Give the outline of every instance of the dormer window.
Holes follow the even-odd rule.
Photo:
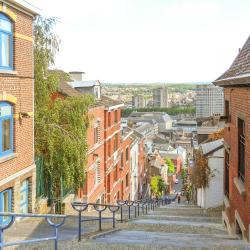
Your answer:
[[[13,26],[11,20],[5,15],[1,13],[0,14],[0,69],[6,69],[8,70],[13,69]]]

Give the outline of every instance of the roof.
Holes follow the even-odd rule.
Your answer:
[[[67,83],[63,82],[61,82],[58,88],[58,91],[62,94],[66,96],[74,97],[79,96],[83,96],[84,94],[75,89]],[[95,100],[95,102],[91,105],[92,109],[94,107],[104,106],[107,108],[119,105],[120,106],[122,106],[124,104],[120,102],[112,99],[105,96],[101,96],[101,99]]]
[[[62,94],[66,96],[70,96],[71,97],[76,96],[80,96],[83,94],[81,93],[70,86],[69,84],[65,83],[60,83],[59,88],[58,86],[58,91]]]
[[[68,83],[74,88],[91,87],[98,85],[100,85],[100,82],[97,80],[93,80],[89,81],[73,81]]]
[[[121,102],[116,100],[114,100],[106,96],[101,96],[101,99],[97,100],[96,99],[96,104],[105,106],[106,108],[116,106],[121,106],[125,105]]]
[[[222,86],[222,87],[233,86],[250,85],[250,36],[249,36],[246,42],[235,59],[232,64],[226,72],[224,73],[217,79],[213,82],[215,85]]]
[[[34,5],[30,3],[26,0],[6,0],[6,2],[12,4],[18,8],[22,9],[23,10],[28,13],[29,13],[34,16],[39,15],[41,12],[41,10],[37,7]]]
[[[220,149],[223,148],[224,144],[224,139],[218,139],[220,140],[213,141],[208,143],[200,144],[200,147],[203,153],[203,155],[207,155]]]

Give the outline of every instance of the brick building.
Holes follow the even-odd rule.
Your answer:
[[[131,142],[130,137],[132,131],[126,131],[122,134],[121,125],[121,112],[120,107],[124,105],[120,103],[104,96],[100,96],[90,108],[89,111],[90,121],[90,126],[87,133],[88,149],[88,162],[85,170],[86,172],[86,180],[83,188],[78,193],[79,197],[84,199],[87,202],[99,202],[114,203],[120,199],[130,199],[130,146]],[[66,83],[61,83],[59,89],[59,93],[55,94],[52,98],[64,98],[68,96],[79,96],[84,94],[84,81],[81,87],[81,92],[75,89]]]
[[[35,9],[23,1],[8,1],[0,2],[0,100],[0,197],[0,212],[7,212],[11,211],[21,213],[33,212],[35,208],[36,186],[36,167],[34,161],[34,120],[33,116],[34,108],[34,95],[33,91],[34,87],[33,46],[33,40],[32,27],[34,16],[37,14]],[[1,222],[4,222],[5,218],[1,217]]]
[[[223,219],[225,224],[230,232],[239,235],[242,239],[250,240],[250,215],[249,211],[250,205],[250,36],[229,69],[213,83],[224,88],[225,114],[227,121],[224,131],[225,148],[224,185],[224,204]]]

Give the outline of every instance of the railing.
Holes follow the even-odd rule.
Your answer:
[[[103,230],[102,229],[102,221],[104,220],[108,220],[112,219],[112,223],[114,229],[115,227],[115,213],[119,210],[119,206],[115,205],[93,203],[73,202],[72,205],[73,209],[77,211],[78,213],[78,240],[81,241],[82,222],[99,220],[98,221],[99,223],[99,231]],[[98,213],[98,218],[96,218],[86,219],[82,218],[82,212],[84,212],[89,206],[92,206]],[[102,218],[102,212],[103,212],[108,208],[109,210],[112,214],[112,218]]]
[[[133,209],[134,211],[134,218],[140,217],[140,208],[142,215],[147,215],[149,210],[153,210],[161,205],[165,205],[171,203],[171,199],[158,198],[160,199],[152,198],[154,199],[149,199],[133,201],[125,200],[126,201],[120,200],[117,201],[117,205],[103,204],[95,203],[73,202],[72,205],[73,209],[78,212],[78,240],[81,241],[82,227],[82,222],[91,221],[98,221],[99,227],[98,227],[100,232],[102,229],[102,222],[105,220],[112,220],[112,225],[114,229],[116,224],[116,220],[115,215],[120,209],[120,218],[119,222],[124,222],[124,216],[125,208],[127,208],[128,216],[128,220],[131,220]],[[93,218],[87,219],[82,217],[82,213],[88,209],[89,207],[93,207],[96,212],[98,212],[98,218]],[[112,217],[108,218],[102,217],[102,213],[107,209],[112,213]]]
[[[2,212],[1,211],[0,216],[9,217],[8,221],[4,224],[0,225],[0,250],[3,250],[4,247],[11,246],[33,243],[44,241],[48,241],[53,240],[54,242],[54,249],[57,250],[58,248],[58,228],[64,224],[67,216],[65,215],[55,215],[45,214],[47,215],[39,214],[26,214],[6,213]],[[49,236],[49,237],[33,239],[20,241],[12,242],[4,242],[4,231],[9,228],[14,224],[16,217],[27,218],[25,217],[36,218],[45,218],[48,224],[53,228],[54,228],[54,236]],[[59,223],[55,223],[50,219],[54,219],[52,218],[58,218],[63,220]]]

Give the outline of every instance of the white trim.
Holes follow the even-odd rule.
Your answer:
[[[31,165],[32,166],[27,167],[24,169],[18,172],[17,172],[14,174],[0,181],[0,186],[4,185],[9,182],[23,175],[24,175],[29,172],[35,169],[36,167],[35,163]]]
[[[30,4],[25,3],[23,0],[0,0],[4,3],[22,12],[23,13],[28,14],[26,15],[32,16],[39,15],[41,12],[42,11],[38,8]]]
[[[94,145],[90,150],[89,148],[87,155],[88,153],[88,155],[92,153],[97,149],[104,144],[104,143],[103,139],[100,143],[94,144]]]
[[[106,140],[104,141],[107,141],[113,137],[121,131],[121,129],[117,130],[112,134],[104,139]]]
[[[116,122],[118,123],[113,123],[113,125],[109,126],[105,129],[104,130],[104,131],[108,131],[114,127],[121,124],[121,122]]]
[[[223,79],[217,80],[214,82],[219,82],[231,80],[237,79],[241,79],[246,77],[250,77],[250,73],[245,73],[247,74],[243,74],[238,76],[225,78]]]
[[[107,107],[106,110],[111,111],[111,110],[119,108],[124,106],[123,102],[122,104],[120,104],[112,106]]]

